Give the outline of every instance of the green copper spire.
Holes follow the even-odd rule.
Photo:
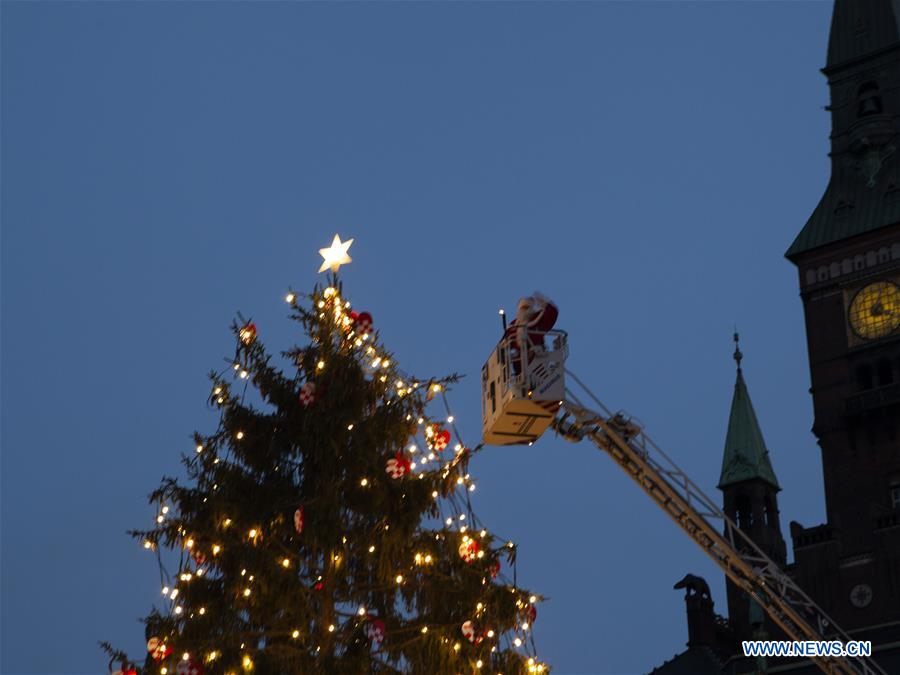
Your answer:
[[[734,333],[735,347],[734,358],[737,364],[737,374],[726,439],[721,473],[718,488],[722,489],[729,485],[752,479],[762,480],[780,490],[756,416],[742,375],[741,362],[743,356],[738,345],[739,335]]]

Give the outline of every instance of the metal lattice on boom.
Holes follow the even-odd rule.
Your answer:
[[[838,640],[845,644],[851,639],[779,566],[767,556],[681,468],[646,435],[642,427],[622,413],[612,413],[565,365],[568,352],[566,332],[553,330],[526,336],[511,330],[506,333],[482,369],[482,407],[485,443],[502,445],[534,442],[551,426],[568,440],[588,440],[609,455],[682,529],[715,562],[735,585],[748,593],[792,641]],[[836,675],[887,675],[870,657],[825,655],[810,658],[823,672]],[[588,408],[565,383],[565,374],[579,386],[597,409]]]

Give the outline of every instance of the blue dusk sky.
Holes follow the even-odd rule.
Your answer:
[[[824,521],[821,462],[812,434],[804,327],[795,269],[782,256],[823,192],[828,176],[828,92],[823,75],[831,2],[342,2],[2,2],[2,663],[2,673],[99,673],[107,668],[96,642],[105,639],[143,656],[142,617],[160,596],[156,561],[124,532],[153,522],[146,497],[163,474],[176,472],[193,430],[213,430],[206,375],[234,347],[228,327],[237,310],[253,317],[273,351],[301,339],[282,299],[287,288],[310,289],[318,280],[319,251],[336,233],[356,239],[341,277],[355,308],[370,310],[383,339],[408,372],[468,375],[450,395],[458,423],[473,445],[481,437],[479,371],[499,334],[497,310],[537,288],[557,301],[571,344],[570,366],[610,408],[630,411],[699,484],[715,496],[734,378],[731,331],[741,330],[746,378],[781,486],[781,519],[811,526]],[[547,596],[534,627],[539,653],[561,673],[642,674],[683,649],[686,638],[684,602],[672,585],[688,571],[709,578],[718,612],[726,614],[723,575],[607,457],[588,444],[574,445],[548,435],[532,447],[489,448],[473,464],[475,508],[485,523],[519,543],[519,581]]]

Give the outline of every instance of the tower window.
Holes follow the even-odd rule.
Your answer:
[[[738,527],[743,530],[746,530],[752,527],[753,523],[753,516],[751,500],[747,495],[740,495],[736,500],[736,518]]]
[[[893,374],[891,362],[887,359],[882,359],[878,361],[876,368],[878,385],[879,386],[885,386],[893,383]]]
[[[765,514],[766,526],[773,527],[780,530],[778,522],[777,512],[773,498],[770,496],[766,498],[765,505]]]
[[[893,509],[900,509],[900,485],[895,485],[890,488],[890,494],[892,506]]]
[[[867,82],[860,86],[857,95],[858,103],[857,116],[861,118],[867,116],[880,114],[883,112],[883,108],[878,85],[874,82]]]
[[[873,372],[871,366],[864,364],[856,368],[856,379],[858,390],[867,390],[873,388]]]

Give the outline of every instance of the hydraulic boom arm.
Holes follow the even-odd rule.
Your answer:
[[[737,586],[748,593],[792,641],[835,639],[845,643],[850,639],[795,583],[778,565],[764,554],[759,548],[667,455],[646,436],[641,427],[621,414],[612,414],[575,375],[566,369],[567,375],[580,385],[601,411],[597,412],[584,406],[568,388],[561,408],[566,413],[554,423],[559,434],[573,440],[589,440],[609,455],[707,554]],[[871,658],[859,657],[820,656],[813,659],[823,672],[838,675],[887,675]]]

